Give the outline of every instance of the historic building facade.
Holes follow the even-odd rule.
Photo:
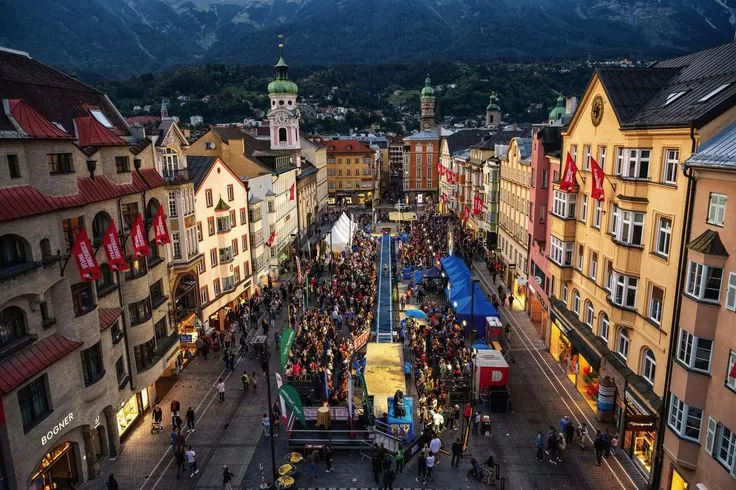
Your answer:
[[[328,189],[331,204],[342,203],[349,205],[362,204],[373,199],[375,190],[376,168],[375,151],[357,140],[345,139],[336,139],[323,142],[327,152]]]

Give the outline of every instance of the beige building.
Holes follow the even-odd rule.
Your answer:
[[[170,383],[158,383],[163,376],[172,375],[177,359],[179,336],[171,321],[166,246],[158,245],[149,226],[160,206],[167,204],[166,183],[156,170],[155,152],[150,141],[134,138],[126,123],[104,94],[34,60],[24,53],[0,51],[0,396],[2,397],[4,423],[0,425],[0,477],[7,488],[29,488],[35,485],[60,486],[59,478],[71,473],[72,481],[84,482],[96,476],[101,461],[118,453],[122,439],[132,425]],[[94,249],[107,236],[108,225],[114,221],[127,270],[111,271],[103,246],[93,252],[101,272],[97,281],[81,277],[76,259],[70,254],[81,231],[85,230]],[[141,256],[136,255],[129,232],[140,215],[148,236],[138,243]],[[147,240],[151,251],[146,255],[140,248]]]
[[[733,332],[736,309],[736,261],[734,257],[736,230],[736,212],[732,209],[736,196],[736,128],[733,124],[703,144],[685,163],[685,174],[692,191],[685,215],[690,223],[685,259],[681,265],[682,295],[678,331],[676,335],[669,391],[667,427],[664,437],[664,459],[660,487],[672,490],[736,488],[736,341]]]
[[[501,258],[506,270],[502,277],[515,299],[513,306],[525,310],[527,298],[529,240],[527,228],[530,211],[530,194],[532,174],[531,169],[531,138],[514,137],[509,144],[507,154],[500,160],[499,219],[499,237],[498,246]]]
[[[329,200],[330,204],[343,202],[348,205],[362,204],[373,199],[375,188],[376,170],[375,151],[357,140],[338,139],[324,142],[327,152],[328,182]]]

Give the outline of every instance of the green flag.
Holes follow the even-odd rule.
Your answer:
[[[298,418],[303,427],[306,428],[306,425],[303,408],[299,394],[294,387],[289,384],[283,384],[279,390],[279,396],[281,396],[287,405]]]
[[[296,334],[293,328],[287,328],[283,331],[280,343],[280,359],[281,369],[284,369],[288,360],[290,351],[295,339]]]

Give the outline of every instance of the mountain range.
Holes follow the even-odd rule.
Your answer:
[[[278,55],[278,34],[284,34],[285,56],[290,63],[302,65],[444,60],[533,60],[549,58],[611,57],[652,58],[677,55],[732,41],[736,22],[736,0],[34,0],[20,4],[15,0],[0,0],[0,45],[29,52],[34,57],[89,80],[127,78],[135,74],[158,71],[178,66],[211,62],[257,64],[274,62]]]

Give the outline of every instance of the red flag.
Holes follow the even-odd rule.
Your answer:
[[[295,184],[292,184],[289,190],[289,200],[291,201],[295,200]]]
[[[463,216],[463,221],[467,221],[469,218],[470,214],[470,210],[468,206],[466,205],[464,205]]]
[[[144,223],[143,222],[142,215],[139,213],[136,218],[131,229],[130,235],[136,257],[149,256],[150,251],[147,239],[147,235]]]
[[[448,197],[446,193],[442,193],[442,195],[441,197],[444,204],[446,204],[448,201]]]
[[[483,205],[483,201],[481,197],[479,196],[474,196],[473,207],[473,214],[478,215],[482,213]]]
[[[591,169],[592,179],[592,188],[591,195],[592,199],[599,201],[604,201],[605,195],[603,185],[604,178],[605,176],[603,170],[592,156],[590,156]]]
[[[297,271],[297,284],[301,284],[302,282],[302,274],[300,261],[299,257],[295,257],[295,259]]]
[[[112,271],[120,271],[128,269],[128,265],[120,246],[118,233],[114,221],[111,220],[108,226],[102,241],[102,243],[107,259],[107,263]]]
[[[101,275],[100,269],[95,257],[94,250],[84,227],[81,229],[73,245],[72,251],[80,273],[80,277],[83,282],[100,279]]]
[[[571,193],[576,183],[575,177],[578,169],[575,162],[569,152],[568,152],[565,166],[560,184],[560,191]]]
[[[273,246],[273,243],[276,237],[276,231],[272,232],[266,242],[266,246],[271,247]]]
[[[165,216],[163,210],[163,206],[159,206],[159,208],[154,218],[153,226],[154,230],[155,240],[158,245],[163,244],[167,244],[171,243]]]

